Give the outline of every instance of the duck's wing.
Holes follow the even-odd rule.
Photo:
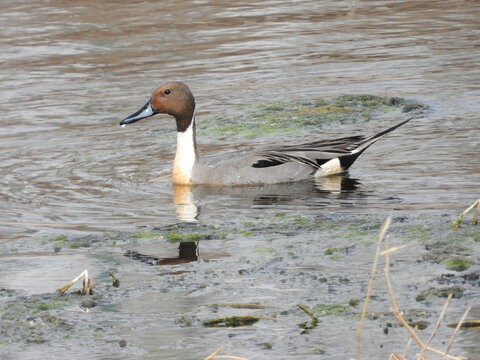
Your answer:
[[[318,141],[300,144],[293,146],[286,146],[269,149],[258,153],[258,157],[251,167],[259,168],[275,166],[281,165],[288,162],[296,162],[308,165],[314,168],[320,168],[320,166],[332,159],[350,155],[366,138],[363,136],[356,136],[352,137],[348,137],[331,140]]]
[[[265,168],[278,166],[290,162],[295,162],[311,166],[316,169],[320,169],[325,164],[334,159],[338,159],[342,171],[347,170],[362,152],[385,135],[412,119],[410,118],[396,125],[370,137],[360,136],[345,137],[332,140],[325,140],[312,142],[291,146],[286,146],[274,148],[259,152],[252,159],[251,166],[255,168]]]

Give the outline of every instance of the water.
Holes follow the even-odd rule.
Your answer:
[[[96,263],[75,252],[58,256],[40,254],[38,239],[59,236],[84,236],[143,231],[143,226],[161,226],[179,222],[194,213],[201,224],[258,219],[280,213],[303,215],[387,214],[392,211],[415,218],[457,214],[479,197],[480,167],[480,70],[480,5],[473,1],[340,1],[336,2],[238,1],[232,6],[219,1],[181,1],[113,3],[101,4],[95,2],[1,1],[0,78],[2,124],[0,134],[0,237],[5,249],[34,254],[34,259],[45,258],[53,290],[59,281],[57,257],[66,263]],[[356,189],[342,193],[325,191],[313,184],[284,187],[258,194],[236,191],[176,193],[168,179],[175,148],[173,119],[161,115],[121,129],[118,121],[140,108],[158,85],[171,79],[186,82],[195,94],[200,132],[199,145],[203,157],[212,158],[223,151],[266,145],[271,138],[246,139],[209,135],[201,120],[236,114],[241,106],[274,101],[308,101],[348,94],[370,94],[405,97],[428,104],[432,111],[424,118],[413,121],[367,151],[353,167],[350,174]],[[27,280],[31,274],[28,268],[14,280],[5,280],[11,268],[33,262],[32,258],[5,254],[0,271],[0,286],[41,293],[44,289]],[[358,133],[372,134],[380,129],[374,120],[361,124],[329,125],[311,135],[326,138]],[[140,342],[135,345],[144,358],[153,357],[158,350],[139,329]],[[231,257],[239,243],[210,242],[211,253]],[[183,334],[161,349],[175,359]],[[166,252],[169,245],[174,253],[177,246],[157,243],[156,254]],[[287,134],[281,141],[296,141],[295,134]],[[72,278],[83,270],[72,265]],[[92,358],[109,358],[101,350]],[[111,250],[120,257],[125,248]]]
[[[197,97],[197,119],[230,114],[236,106],[276,100],[308,100],[348,93],[386,94],[417,99],[431,105],[433,113],[378,146],[356,164],[352,174],[368,186],[377,187],[377,182],[385,183],[392,193],[416,191],[414,203],[421,194],[422,202],[435,203],[435,207],[463,206],[478,189],[479,159],[476,148],[479,140],[478,101],[478,5],[466,2],[462,5],[446,2],[426,7],[419,2],[338,3],[334,5],[319,2],[238,4],[234,7],[213,3],[184,4],[169,2],[163,4],[145,3],[114,7],[88,3],[78,6],[37,2],[33,4],[2,4],[3,31],[1,77],[3,122],[1,139],[2,229],[8,239],[51,233],[52,229],[97,231],[124,229],[142,223],[171,222],[173,214],[168,206],[171,191],[169,183],[153,188],[147,181],[169,172],[174,150],[173,141],[159,145],[152,129],[173,129],[173,121],[164,116],[138,126],[120,129],[117,121],[139,108],[157,85],[167,80],[178,79],[188,83]],[[359,127],[322,129],[318,136],[336,136]],[[199,139],[200,144],[228,143],[228,139]],[[366,124],[364,132],[377,130],[374,124]],[[431,207],[408,202],[401,206]],[[396,146],[396,138],[404,146]],[[399,181],[399,172],[406,178]]]

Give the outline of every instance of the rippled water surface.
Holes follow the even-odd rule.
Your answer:
[[[232,221],[246,222],[280,213],[299,216],[325,216],[368,215],[382,217],[391,212],[414,219],[458,214],[480,196],[480,4],[476,1],[267,1],[226,3],[218,1],[107,2],[87,1],[0,1],[0,90],[1,127],[0,134],[0,242],[10,251],[22,242],[20,253],[38,252],[37,239],[60,236],[102,236],[114,233],[145,230],[140,226],[164,226],[182,221],[194,210],[199,223],[207,226]],[[424,117],[415,119],[368,150],[351,169],[349,183],[356,185],[339,193],[339,184],[302,184],[268,189],[177,192],[168,179],[175,150],[174,120],[163,115],[121,129],[117,123],[145,103],[153,89],[170,79],[187,82],[196,97],[200,152],[209,159],[223,152],[287,141],[305,141],[303,132],[249,138],[208,133],[208,119],[235,116],[246,106],[276,101],[301,102],[331,98],[344,94],[369,94],[413,99],[431,107]],[[123,303],[122,309],[133,315],[138,308],[150,308],[133,319],[136,340],[128,340],[131,352],[113,356],[106,345],[90,358],[153,358],[163,351],[166,358],[192,358],[199,348],[203,357],[224,344],[208,340],[208,346],[183,344],[184,338],[197,336],[186,328],[174,334],[158,326],[153,340],[147,327],[142,329],[142,320],[162,312],[162,297],[157,293]],[[26,290],[46,291],[31,278],[48,283],[48,289],[55,289],[65,268],[75,276],[85,266],[96,262],[79,250],[55,255],[42,253],[26,260],[5,250],[0,267],[0,286]],[[375,118],[363,123],[328,124],[312,132],[312,139],[373,133],[400,120],[402,114],[384,115],[380,125]],[[227,258],[256,242],[224,244],[220,241],[209,243],[210,258]],[[250,339],[255,344],[274,341],[257,339],[254,330],[240,336],[245,352],[227,337],[220,337],[232,351],[255,358],[246,345]],[[179,290],[179,302],[168,300],[174,317],[205,299],[183,297]],[[135,263],[130,270],[141,275],[123,275],[134,283],[140,276],[152,277],[143,263]],[[227,266],[237,270],[241,256],[208,265],[206,271]],[[324,358],[307,352],[307,342],[301,351],[284,351],[290,358],[298,353],[305,358]],[[259,345],[259,358],[282,358],[282,351],[267,352]],[[52,282],[31,274],[39,261]],[[30,346],[23,355],[32,358],[49,348]],[[32,267],[7,280],[10,269],[27,264]],[[116,313],[123,337],[131,324]],[[344,350],[327,350],[325,358],[334,358]],[[154,249],[161,253],[167,245],[164,241]],[[242,303],[242,298],[224,300]],[[204,271],[199,264],[194,271]]]

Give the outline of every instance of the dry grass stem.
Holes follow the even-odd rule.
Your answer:
[[[445,359],[448,353],[459,330],[466,317],[470,311],[471,310],[471,306],[469,306],[466,310],[459,322],[453,334],[452,335],[445,351],[445,356],[444,354],[443,359]]]
[[[410,336],[408,341],[402,354],[402,359],[405,359],[406,357],[406,355],[413,339],[413,338],[414,337]],[[418,329],[418,325],[416,325],[413,331],[414,331],[415,334]]]
[[[205,358],[205,360],[221,359],[225,359],[244,360],[248,360],[248,359],[241,357],[232,356],[224,355],[217,355],[220,353],[223,348],[224,347],[220,347],[220,348],[213,352],[212,354]]]
[[[402,354],[401,355],[397,354],[390,354],[389,359],[398,360],[406,360],[406,355],[413,339],[413,338],[414,337],[410,336],[408,341]],[[416,325],[414,329],[414,331],[415,333],[418,329],[418,325]],[[424,359],[424,356],[420,355],[422,360]]]
[[[443,355],[444,359],[461,360],[465,358],[460,357],[456,357],[448,354],[439,350],[426,345],[419,339],[414,330],[408,324],[401,314],[396,303],[389,275],[389,251],[386,251],[389,249],[388,236],[386,239],[385,265],[384,271],[386,277],[387,285],[392,304],[393,309],[392,310],[393,314],[406,330],[410,333],[411,337],[415,340],[420,348],[434,353],[438,355]],[[421,360],[426,359],[426,357],[422,355]]]
[[[425,346],[429,346],[430,343],[434,337],[444,317],[449,304],[452,298],[453,294],[454,293],[450,293],[448,296],[446,301],[443,307],[441,314],[440,314],[434,329],[431,334],[429,338],[427,340],[425,344]],[[425,350],[425,348],[422,348],[420,356],[424,356]]]
[[[471,225],[475,225],[478,224],[478,218],[480,211],[480,198],[477,202],[476,210],[473,218],[471,223],[473,224]]]
[[[89,272],[85,271],[85,276],[84,276],[82,292],[86,294],[93,295],[93,285],[91,280],[88,276],[88,273]]]
[[[205,358],[205,360],[210,360],[214,359],[214,358],[223,348],[224,347],[220,347],[220,348],[213,352],[212,354]]]
[[[385,250],[380,253],[380,255],[385,256],[387,252],[390,253],[397,251],[406,247],[410,245],[406,244],[405,245],[393,247],[388,249],[389,250]]]
[[[88,294],[92,295],[93,293],[93,288],[91,280],[88,276],[88,270],[85,269],[82,273],[65,285],[56,291],[62,294],[66,292],[71,286],[81,278],[84,277],[83,283],[83,287],[82,292]]]
[[[112,271],[108,270],[108,268],[107,268],[109,275],[112,279],[113,280],[112,282],[112,286],[117,287],[121,286],[120,285],[120,282],[116,277]]]
[[[401,355],[395,354],[390,354],[389,359],[390,360],[405,360]]]
[[[464,215],[465,215],[473,209],[475,208],[476,209],[472,220],[472,224],[475,225],[478,223],[478,218],[480,211],[480,199],[476,201],[463,212],[462,213],[451,226],[455,229],[458,229],[463,219]]]
[[[391,220],[391,216],[388,216],[385,222],[380,230],[375,257],[372,267],[372,271],[371,273],[366,296],[362,312],[360,321],[357,327],[356,348],[356,359],[360,360],[360,342],[361,332],[366,313],[374,278],[375,276],[378,259],[380,255],[380,246],[386,232],[390,224]]]

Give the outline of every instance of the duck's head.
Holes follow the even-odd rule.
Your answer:
[[[177,131],[182,132],[186,130],[191,123],[193,118],[195,107],[195,101],[192,93],[188,87],[183,83],[179,82],[170,82],[161,86],[154,91],[149,101],[139,110],[121,121],[119,125],[126,125],[152,116],[161,113],[169,114],[175,117],[177,126]]]

